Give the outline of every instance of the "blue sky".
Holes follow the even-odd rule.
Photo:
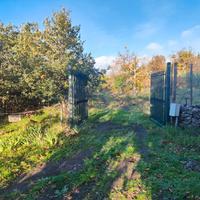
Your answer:
[[[19,25],[25,22],[38,22],[41,26],[43,20],[53,12],[65,7],[71,11],[72,21],[74,25],[81,25],[81,36],[85,43],[85,48],[87,52],[91,52],[100,66],[108,63],[117,55],[119,51],[123,51],[125,46],[140,56],[151,56],[157,54],[163,54],[168,56],[177,50],[184,48],[192,48],[195,52],[200,50],[200,0],[0,0],[0,21],[6,24],[10,22],[14,24]]]

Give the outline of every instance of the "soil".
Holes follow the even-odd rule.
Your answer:
[[[83,166],[84,162],[84,160],[92,155],[92,149],[88,149],[86,150],[81,152],[69,159],[64,158],[56,162],[57,161],[50,161],[50,162],[39,165],[33,170],[30,172],[26,174],[21,175],[16,181],[7,188],[2,191],[0,191],[0,194],[11,192],[16,190],[20,192],[23,192],[27,190],[38,180],[45,177],[54,176],[64,172],[75,171],[81,170]]]
[[[147,132],[145,128],[141,125],[139,124],[135,124],[134,126],[134,130],[136,135],[136,139],[138,144],[138,150],[141,155],[144,159],[148,159],[148,148],[145,143],[147,136]]]
[[[81,170],[84,164],[84,159],[85,159],[91,156],[93,152],[91,148],[81,152],[68,159],[64,158],[56,162],[52,161],[40,165],[30,172],[26,174],[21,175],[14,183],[7,188],[2,191],[0,189],[0,193],[7,193],[16,190],[23,192],[31,188],[32,185],[38,180],[46,177],[58,175],[59,173],[72,171],[76,171]],[[134,124],[126,126],[119,125],[109,121],[98,124],[94,126],[98,132],[106,132],[106,131],[130,129],[134,130],[138,146],[138,150],[141,155],[144,159],[148,159],[148,148],[145,144],[146,136],[147,138],[147,133],[145,129],[142,125],[138,124]],[[126,179],[136,179],[140,176],[138,172],[134,169],[134,167],[140,159],[137,157],[131,157],[133,158],[126,159],[121,162],[118,167],[119,175],[115,181],[111,183],[111,188],[115,188],[119,187],[123,184],[121,176],[122,177],[126,176]],[[91,189],[95,182],[92,182],[81,186],[73,191],[69,196],[63,198],[65,199],[83,199],[83,197],[87,197]],[[39,197],[39,200],[55,199],[54,192],[54,188],[47,188],[45,192]],[[129,109],[128,106],[124,106],[123,110],[127,111]]]
[[[95,128],[97,132],[106,132],[115,130],[116,131],[128,129],[133,127],[131,126],[123,126],[119,124],[114,123],[110,121],[105,121],[107,122],[103,122],[96,125]]]
[[[147,132],[143,126],[138,124],[131,125],[127,126],[123,126],[107,121],[108,122],[101,123],[97,125],[96,130],[100,132],[104,131],[117,130],[123,130],[127,128],[129,129],[129,128],[133,129],[136,135],[136,139],[138,144],[138,150],[141,155],[144,159],[148,159],[148,148],[145,144],[145,141],[147,136]],[[131,157],[120,162],[118,167],[117,169],[119,173],[117,177],[113,183],[112,181],[110,186],[111,190],[116,190],[123,187],[124,181],[125,180],[137,179],[140,178],[140,174],[134,168],[134,166],[136,166],[140,159],[138,156],[134,156],[136,157]],[[82,185],[78,188],[77,188],[68,196],[63,199],[74,199],[79,200],[86,199],[90,199],[91,194],[92,192],[91,190],[95,184],[95,182],[93,182],[86,184]],[[97,195],[93,194],[93,197]],[[140,190],[140,188],[137,189]],[[104,197],[101,198],[104,199]]]

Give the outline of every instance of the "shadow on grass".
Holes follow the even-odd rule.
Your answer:
[[[17,195],[20,195],[22,200],[26,197],[30,199],[58,199],[64,196],[67,198],[70,196],[76,199],[80,199],[88,197],[101,199],[102,197],[106,197],[111,189],[114,182],[124,174],[127,170],[129,161],[125,158],[135,150],[132,146],[134,136],[133,127],[132,125],[120,125],[120,123],[116,123],[118,118],[117,115],[122,114],[121,111],[115,112],[107,111],[91,117],[89,121],[81,127],[79,134],[66,137],[62,132],[57,140],[58,142],[51,151],[53,151],[52,155],[48,162],[35,168],[34,170],[27,174],[21,175],[17,180],[2,191],[6,198],[15,199]],[[63,188],[67,187],[67,193]]]
[[[134,109],[128,111],[120,110],[108,110],[92,115],[88,121],[82,125],[78,134],[65,137],[64,133],[60,133],[57,140],[58,141],[51,150],[53,152],[49,161],[40,166],[30,173],[22,176],[15,184],[4,189],[4,198],[15,199],[17,195],[19,199],[103,199],[107,198],[116,199],[198,199],[199,195],[199,175],[197,171],[186,169],[184,163],[189,158],[193,159],[197,158],[199,136],[193,136],[182,133],[186,137],[185,141],[181,140],[181,131],[178,130],[157,128],[146,119],[140,120],[134,117],[130,118]],[[190,144],[195,148],[193,152],[185,147]],[[147,131],[139,122],[144,123],[147,127]],[[13,192],[16,188],[19,191]]]

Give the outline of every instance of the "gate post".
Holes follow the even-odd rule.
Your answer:
[[[171,63],[169,62],[168,61],[166,70],[165,85],[165,121],[167,124],[170,120],[169,114],[170,106],[170,99],[171,93],[170,95],[171,87],[170,89],[171,83],[170,85],[171,81]]]
[[[190,64],[190,103],[192,107],[193,101],[193,64]]]
[[[69,81],[68,79],[69,83],[68,95],[68,99],[68,121],[70,125],[73,125],[74,113],[74,76],[70,70],[69,77]]]
[[[177,82],[177,63],[174,63],[173,76],[173,87],[172,92],[173,90],[172,101],[174,103],[176,103],[176,96]]]

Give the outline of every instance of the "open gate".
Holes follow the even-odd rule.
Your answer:
[[[151,74],[151,89],[150,102],[151,106],[150,111],[150,115],[151,119],[161,125],[165,125],[169,120],[169,116],[170,100],[170,81],[171,67],[171,63],[168,63],[167,66],[166,72],[164,71],[159,72],[155,72]]]
[[[86,75],[81,72],[71,72],[71,74],[69,76],[69,89],[68,96],[69,118],[69,122],[71,125],[75,125],[78,124],[88,117],[88,104],[87,85],[87,81],[88,79]]]

